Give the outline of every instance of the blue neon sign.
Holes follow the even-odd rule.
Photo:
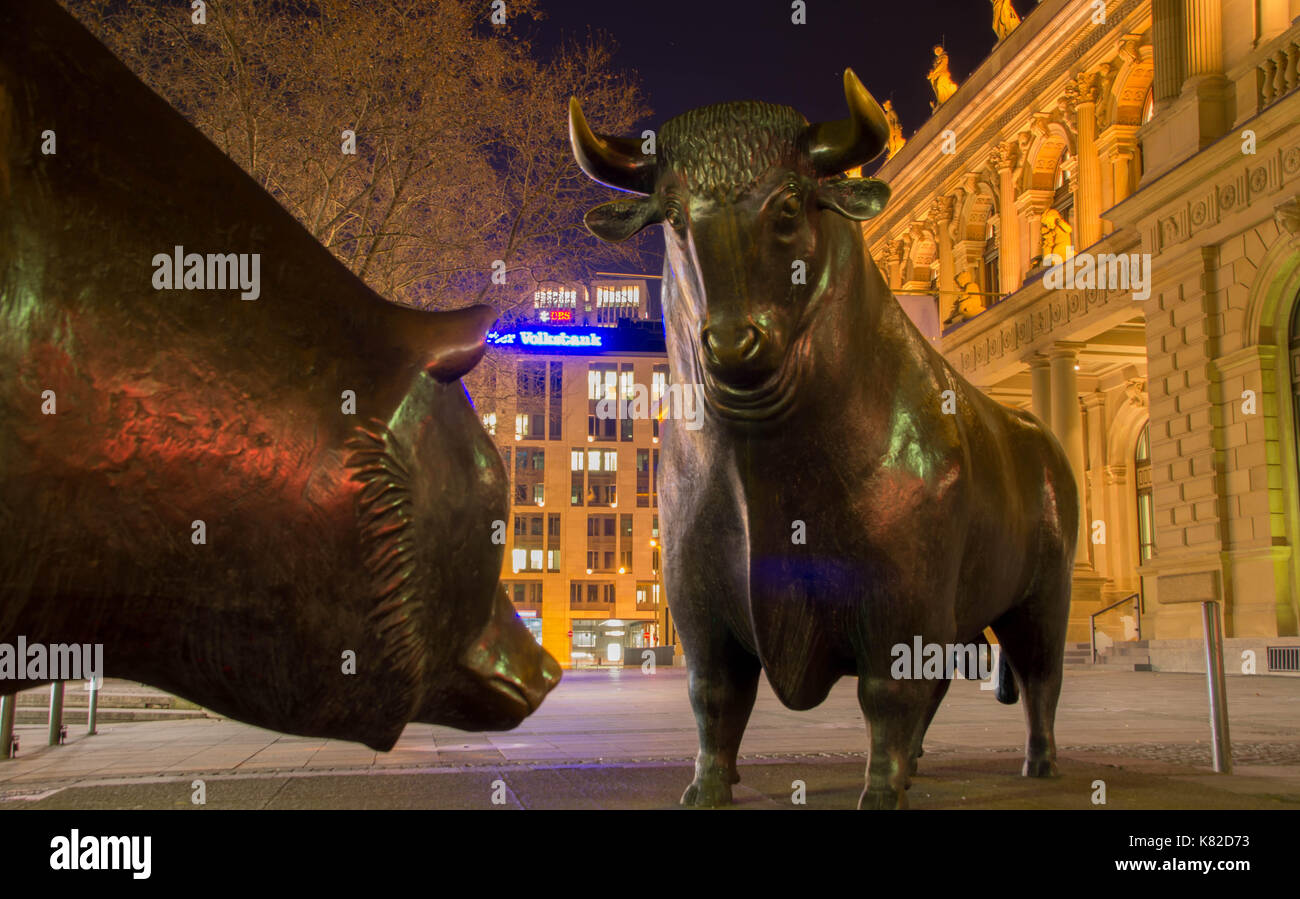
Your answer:
[[[497,345],[512,345],[546,349],[599,349],[603,347],[603,335],[590,331],[583,332],[551,329],[546,331],[529,329],[520,331],[490,331],[487,336],[487,342]]]
[[[486,343],[518,353],[559,354],[664,353],[663,323],[657,321],[634,324],[622,323],[616,327],[565,328],[521,322],[516,326],[495,329],[487,333]]]

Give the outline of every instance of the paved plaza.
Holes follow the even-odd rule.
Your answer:
[[[538,713],[513,732],[474,735],[439,727],[410,725],[393,751],[379,754],[359,744],[283,735],[217,718],[105,724],[93,738],[74,724],[67,746],[47,747],[42,725],[20,726],[24,749],[15,760],[0,762],[0,808],[193,808],[191,782],[204,779],[208,808],[671,808],[689,780],[696,739],[682,668],[660,669],[652,676],[635,669],[569,672]],[[1107,808],[1300,808],[1300,678],[1229,676],[1228,685],[1235,772],[1230,778],[1211,772],[1205,681],[1203,675],[1084,670],[1068,670],[1056,726],[1063,778],[1049,782],[1019,778],[1024,733],[1021,706],[1002,706],[976,682],[956,681],[929,732],[919,774],[908,796],[913,808],[1092,808],[1096,779],[1106,782]],[[735,799],[741,807],[794,807],[795,781],[802,781],[806,807],[851,808],[861,788],[867,738],[852,679],[845,679],[814,711],[785,710],[764,683],[742,747],[741,776]]]

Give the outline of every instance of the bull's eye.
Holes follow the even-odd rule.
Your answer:
[[[685,228],[685,219],[679,207],[674,204],[670,204],[665,210],[664,221],[674,230],[680,233]]]
[[[789,193],[779,207],[779,213],[782,218],[789,219],[797,217],[802,209],[802,204],[797,193]]]

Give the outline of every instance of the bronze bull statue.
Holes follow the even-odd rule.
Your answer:
[[[70,16],[49,0],[25,0],[0,6],[0,644],[103,644],[104,674],[151,683],[232,717],[277,731],[353,740],[388,750],[411,720],[477,730],[512,728],[538,706],[561,672],[518,619],[498,582],[503,547],[493,541],[495,521],[508,518],[507,473],[458,380],[479,361],[494,314],[485,306],[433,314],[389,304],[358,280],[247,175],[134,76]],[[42,681],[37,669],[0,682],[6,694]]]
[[[948,687],[949,680],[897,677],[891,667],[898,646],[976,644],[989,626],[1003,649],[999,699],[1012,703],[1023,692],[1028,732],[1024,775],[1048,776],[1056,773],[1053,721],[1060,688],[1079,506],[1074,477],[1060,445],[1033,416],[994,403],[957,374],[910,323],[865,251],[859,224],[884,208],[890,191],[882,181],[841,174],[876,157],[888,142],[884,113],[850,70],[844,80],[850,116],[841,121],[811,125],[792,108],[757,102],[724,103],[688,112],[662,125],[656,155],[643,155],[640,141],[593,133],[571,100],[570,135],[577,161],[596,181],[637,194],[593,208],[584,221],[603,240],[620,242],[652,223],[662,223],[666,246],[663,306],[672,379],[703,385],[705,425],[697,431],[666,425],[661,493],[667,594],[686,655],[700,744],[694,780],[681,799],[686,806],[730,803],[739,746],[755,698],[760,669],[786,706],[803,710],[819,704],[840,676],[857,675],[860,705],[870,728],[870,759],[860,807],[902,807],[924,734]]]

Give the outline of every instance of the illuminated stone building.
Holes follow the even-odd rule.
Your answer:
[[[905,305],[931,296],[943,326],[931,339],[963,376],[1006,404],[1029,409],[1052,427],[1074,465],[1084,504],[1069,640],[1088,641],[1090,616],[1115,602],[1120,605],[1096,617],[1103,647],[1160,670],[1203,670],[1201,606],[1192,600],[1221,599],[1230,668],[1245,649],[1256,650],[1260,672],[1287,669],[1286,653],[1265,650],[1298,645],[1300,506],[1296,440],[1300,393],[1300,79],[1300,0],[1107,0],[1100,9],[1092,0],[1043,0],[1007,35],[947,100],[875,174],[893,187],[887,210],[863,227],[870,254]],[[1070,281],[1043,263],[1052,252],[1080,263]],[[1108,266],[1101,284],[1086,275],[1085,257]],[[1140,277],[1149,257],[1153,282],[1136,286],[1119,275]]]
[[[531,315],[489,336],[497,364],[496,380],[506,379],[495,403],[479,401],[476,408],[501,449],[511,480],[511,516],[506,528],[502,580],[521,617],[544,646],[565,666],[641,664],[644,649],[675,641],[662,587],[658,521],[659,420],[633,401],[662,398],[669,383],[662,325],[657,310],[651,308],[647,281],[622,278],[537,291]]]

